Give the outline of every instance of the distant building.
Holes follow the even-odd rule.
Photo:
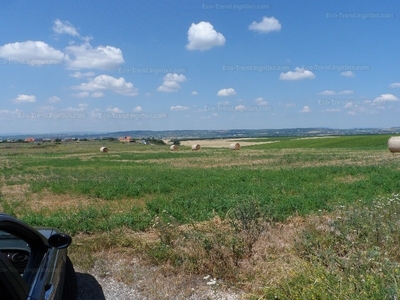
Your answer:
[[[30,143],[35,142],[35,138],[29,137],[27,138],[26,139],[25,137],[24,142],[26,142]]]
[[[121,142],[125,143],[129,143],[133,141],[132,137],[130,136],[122,136],[124,137],[120,137],[119,140]]]

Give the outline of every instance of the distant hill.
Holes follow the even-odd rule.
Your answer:
[[[400,134],[400,127],[394,127],[390,128],[363,128],[343,129],[321,128],[295,128],[273,129],[242,129],[220,130],[170,130],[162,131],[138,130],[100,133],[88,132],[72,132],[45,134],[0,134],[0,140],[15,139],[24,139],[27,137],[32,137],[38,139],[48,139],[57,138],[61,139],[70,138],[103,138],[112,137],[117,138],[123,136],[130,136],[137,139],[144,138],[169,139],[202,139],[225,138],[234,138],[284,136],[314,136],[337,135],[350,135],[373,134]]]

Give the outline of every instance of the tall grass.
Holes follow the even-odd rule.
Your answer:
[[[290,277],[276,286],[266,288],[265,299],[398,299],[400,292],[400,287],[398,283],[400,279],[400,256],[398,250],[400,239],[400,200],[397,194],[388,198],[379,198],[373,201],[368,205],[358,201],[352,205],[339,207],[331,219],[317,219],[306,227],[297,241],[297,255],[307,262],[301,271],[293,272]]]

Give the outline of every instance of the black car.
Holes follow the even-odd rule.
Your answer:
[[[60,232],[53,228],[34,228],[23,222],[9,215],[0,213],[0,299],[13,299],[17,300],[24,299],[34,300],[53,299],[75,300],[78,296],[77,279],[72,263],[67,255],[67,249],[73,239],[68,235]]]

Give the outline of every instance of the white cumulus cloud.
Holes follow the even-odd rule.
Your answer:
[[[119,109],[121,108],[114,107],[114,108],[110,106],[106,109],[107,112],[112,113],[123,113],[123,110]]]
[[[255,99],[255,101],[258,105],[263,106],[267,106],[268,104],[267,100],[266,102],[262,97],[258,97],[260,98]]]
[[[175,92],[179,90],[181,88],[179,83],[187,80],[185,76],[183,74],[169,73],[165,76],[164,76],[162,85],[157,88],[158,91],[163,92]]]
[[[398,83],[393,83],[389,85],[391,88],[399,88],[400,86],[400,82],[396,82]]]
[[[93,94],[92,92],[91,97],[96,98],[100,98],[105,96],[103,92],[96,92],[94,93]]]
[[[395,95],[391,94],[382,94],[382,95],[374,99],[374,101],[378,102],[382,102],[386,101],[390,102],[391,101],[399,101],[399,97],[398,99]]]
[[[86,78],[90,77],[94,77],[95,75],[95,73],[94,72],[90,72],[82,73],[78,71],[77,71],[72,74],[70,74],[70,76],[78,79]]]
[[[53,48],[47,44],[41,41],[26,41],[24,42],[20,42],[10,43],[0,46],[0,57],[10,60],[20,61],[21,64],[27,64],[33,66],[49,64],[54,64],[58,62],[62,62],[65,55],[60,51]]]
[[[143,110],[141,106],[135,106],[137,107],[133,108],[133,111],[136,112],[141,112]]]
[[[13,100],[14,103],[19,103],[17,104],[24,103],[32,103],[36,102],[36,97],[34,95],[18,94],[19,95],[15,98]]]
[[[72,95],[79,98],[83,98],[90,97],[90,94],[87,92],[79,92],[81,93],[74,94]]]
[[[355,74],[351,71],[343,71],[345,72],[341,72],[340,75],[347,77],[355,77]]]
[[[138,89],[134,87],[133,83],[128,82],[127,83],[123,77],[118,78],[118,79],[108,75],[99,75],[87,83],[83,83],[80,85],[73,88],[88,92],[100,92],[106,90],[110,90],[116,93],[128,96],[136,96],[138,93]]]
[[[342,110],[337,108],[336,108],[333,108],[329,109],[325,109],[324,112],[329,112],[327,113],[332,112],[339,112]]]
[[[352,90],[342,90],[344,91],[339,91],[338,94],[343,95],[347,95],[354,94],[354,91]]]
[[[70,23],[67,21],[63,22],[58,19],[55,22],[54,20],[53,26],[52,28],[55,33],[60,34],[67,34],[71,35],[75,37],[79,37],[79,33],[78,33],[76,28]]]
[[[189,109],[189,107],[188,106],[184,106],[178,105],[176,106],[171,106],[170,109],[172,111],[184,111]]]
[[[262,20],[263,21],[257,22],[253,21],[249,26],[249,29],[255,31],[263,33],[267,33],[273,31],[280,31],[281,27],[281,25],[279,21],[276,18],[272,17],[266,17],[264,16]]]
[[[217,96],[224,96],[222,97],[232,96],[236,95],[236,91],[232,88],[228,88],[226,89],[222,89],[217,92]]]
[[[304,106],[302,110],[300,110],[300,113],[309,113],[311,110],[309,106]]]
[[[55,96],[51,96],[50,98],[49,96],[48,102],[53,103],[61,102],[61,99],[59,97]]]
[[[106,70],[113,69],[117,67],[124,62],[122,51],[118,48],[110,46],[99,46],[94,48],[88,43],[83,43],[85,44],[68,46],[65,50],[67,54],[66,59],[69,68],[74,69],[101,69]]]
[[[315,75],[309,70],[303,69],[305,68],[300,68],[296,67],[294,72],[292,71],[290,71],[286,73],[281,73],[280,76],[279,80],[294,80],[311,79],[315,78]]]
[[[12,114],[21,113],[21,110],[17,109],[16,109],[12,111],[6,109],[4,110],[0,110],[0,113],[3,114]]]
[[[235,105],[235,110],[238,111],[245,111],[246,110],[246,106],[242,105],[237,105],[236,107]]]
[[[65,111],[72,112],[80,112],[85,111],[88,106],[88,104],[84,103],[80,103],[79,102],[78,107],[69,107],[65,109]]]
[[[196,24],[192,23],[188,31],[188,43],[185,47],[189,50],[199,50],[201,51],[210,49],[216,46],[223,46],[225,43],[225,38],[222,34],[217,32],[214,28],[212,24],[208,22],[203,21]]]
[[[342,95],[347,95],[354,94],[354,91],[352,90],[346,90],[335,92],[336,91],[326,90],[320,93],[317,94],[320,95],[337,95],[335,94]]]
[[[324,91],[317,94],[320,95],[334,95],[337,93],[335,91],[327,90]]]

